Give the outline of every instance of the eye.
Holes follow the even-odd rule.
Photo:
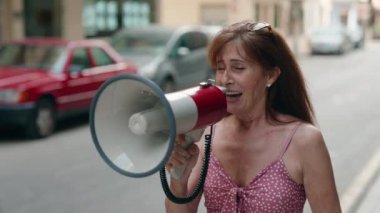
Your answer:
[[[237,65],[236,65],[232,67],[234,71],[235,70],[238,71],[242,71],[246,69],[245,66]]]
[[[246,69],[246,64],[239,61],[233,61],[231,64],[231,69],[234,71],[241,71]]]
[[[220,64],[219,63],[216,67],[217,72],[218,71],[222,71],[226,69],[224,65]]]

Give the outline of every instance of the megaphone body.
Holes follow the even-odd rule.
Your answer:
[[[99,153],[106,163],[117,172],[130,177],[142,177],[150,175],[164,167],[172,151],[177,134],[184,134],[200,136],[204,128],[219,121],[225,116],[227,107],[224,88],[216,86],[209,82],[204,82],[193,88],[166,94],[153,82],[140,76],[132,74],[125,74],[108,79],[98,90],[93,100],[90,110],[90,127],[92,138]],[[193,138],[188,141],[193,142],[197,138]]]
[[[192,130],[202,128],[209,124],[214,123],[220,120],[221,116],[223,116],[225,111],[223,110],[225,103],[224,92],[222,96],[218,90],[224,90],[219,87],[214,86],[209,83],[205,83],[197,87],[196,87],[182,91],[166,94],[165,97],[169,103],[174,115],[176,126],[176,130],[177,134],[180,134],[188,132]],[[138,112],[132,115],[129,120],[129,127],[133,133],[140,135],[146,134],[150,134],[155,132],[169,130],[168,124],[162,122],[166,120],[165,110],[159,103],[158,105],[143,111]]]

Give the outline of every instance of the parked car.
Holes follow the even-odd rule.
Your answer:
[[[155,82],[162,88],[164,92],[170,92],[196,85],[202,81],[206,80],[212,76],[212,71],[207,59],[207,46],[212,36],[218,31],[218,27],[214,26],[187,26],[173,27],[158,25],[151,25],[146,27],[130,28],[124,29],[113,35],[110,39],[111,44],[125,59],[130,60],[138,66],[139,74]]]
[[[121,56],[106,42],[99,40],[88,40],[66,41],[59,39],[34,38],[11,42],[0,46],[0,125],[11,125],[24,127],[28,135],[32,137],[44,137],[52,134],[55,128],[57,119],[75,113],[88,111],[92,99],[97,89],[104,81],[113,76],[124,73],[136,73],[136,67],[123,61]]]
[[[310,41],[311,53],[314,54],[328,53],[329,54],[333,53],[334,54],[343,54],[347,52],[352,48],[352,44],[350,38],[346,29],[340,26],[330,26],[326,27],[323,27],[313,31],[310,37]]]
[[[365,38],[364,31],[363,27],[362,27],[358,25],[353,25],[355,26],[350,26],[347,28],[348,32],[348,34],[352,43],[352,46],[355,48],[361,48],[364,44]]]

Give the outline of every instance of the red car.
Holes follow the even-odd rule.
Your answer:
[[[0,127],[6,125],[23,126],[29,136],[35,138],[48,136],[53,133],[58,119],[75,112],[85,112],[89,109],[92,99],[100,85],[110,77],[124,73],[137,73],[136,67],[122,60],[118,53],[103,40],[88,40],[66,41],[59,39],[33,38],[0,45]]]

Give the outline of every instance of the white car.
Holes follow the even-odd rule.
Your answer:
[[[364,44],[364,31],[362,27],[358,26],[351,26],[353,27],[348,27],[348,33],[354,48],[359,48],[363,46]]]
[[[345,28],[338,26],[331,26],[327,27],[320,28],[314,31],[310,36],[310,45],[312,54],[323,54],[327,53],[332,54],[343,54],[350,50],[352,46],[351,40],[348,32]]]

